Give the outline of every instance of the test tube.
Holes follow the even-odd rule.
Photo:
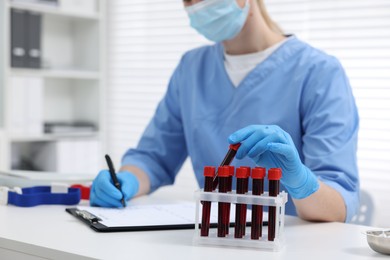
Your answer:
[[[235,171],[235,167],[233,166],[228,166],[229,168],[228,188],[228,192],[231,192],[232,190],[232,186],[233,178]],[[229,234],[230,218],[230,213],[231,205],[230,202],[227,206],[227,217],[229,221],[226,227],[226,232],[227,236]]]
[[[275,197],[279,194],[280,184],[280,180],[282,176],[282,172],[280,168],[272,168],[268,170],[269,188],[269,196],[271,196]],[[275,237],[276,219],[276,208],[275,206],[271,206],[269,207],[268,228],[268,240],[270,241],[274,241]]]
[[[245,180],[245,193],[249,192],[248,191],[249,178],[251,174],[251,167],[245,166],[241,166],[242,168],[246,168],[247,170],[247,178]]]
[[[232,187],[233,179],[235,171],[235,167],[233,166],[228,166],[229,168],[229,172],[228,187],[228,191],[230,192],[232,191]]]
[[[252,216],[251,235],[251,239],[255,240],[262,236],[263,209],[263,205],[252,205]],[[266,174],[266,169],[261,167],[257,167],[252,169],[252,195],[255,195],[254,196],[263,194],[264,190],[264,178]]]
[[[228,203],[220,202],[218,202],[218,221],[217,232],[218,237],[225,237],[226,235],[226,231],[227,227],[225,227],[229,225],[229,216],[227,216]],[[222,193],[227,193],[228,189],[228,185],[229,173],[230,170],[228,166],[221,166],[218,168],[219,176],[218,174],[219,184],[219,192]]]
[[[245,166],[241,166],[241,167],[246,169],[246,178],[244,180],[244,194],[248,192],[248,188],[249,180],[251,173],[251,167]],[[245,223],[242,227],[243,231],[243,236],[245,236],[246,230],[246,225],[247,205],[245,205],[245,210],[243,214],[244,222]]]
[[[230,164],[234,158],[241,144],[242,143],[237,143],[239,144],[230,145],[228,151],[220,165],[221,166],[225,166],[230,165]],[[217,188],[218,184],[218,172],[217,172],[214,178],[213,183],[213,190],[215,190]]]
[[[234,237],[237,238],[241,238],[244,236],[244,232],[246,227],[246,215],[247,205],[245,204],[237,203],[236,207],[235,226],[235,230]],[[240,167],[236,169],[237,186],[236,184],[237,195],[238,194],[245,194],[245,190],[247,189],[245,186],[247,175],[248,169],[244,167]]]
[[[202,215],[201,232],[201,236],[209,236],[210,220],[211,202],[209,201],[202,201],[203,206],[202,209]],[[204,190],[206,192],[212,192],[212,184],[215,173],[215,167],[211,166],[205,166],[204,169],[204,175],[205,179]]]

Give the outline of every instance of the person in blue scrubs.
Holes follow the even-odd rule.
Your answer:
[[[123,157],[121,170],[117,175],[122,185],[122,191],[126,200],[136,196],[150,193],[162,186],[173,184],[176,176],[184,161],[189,155],[200,188],[204,186],[203,167],[209,165],[218,166],[226,154],[229,144],[242,143],[232,165],[259,166],[268,168],[281,167],[283,172],[281,189],[286,190],[290,197],[285,213],[313,221],[350,221],[359,206],[359,182],[356,155],[359,120],[355,102],[348,79],[343,68],[337,59],[301,41],[296,36],[285,36],[268,15],[262,0],[184,0],[184,7],[189,16],[191,26],[215,44],[198,48],[185,53],[173,74],[166,92],[136,148],[128,150]],[[91,194],[91,205],[106,207],[121,207],[122,194],[113,186],[108,170],[102,170],[93,182]]]

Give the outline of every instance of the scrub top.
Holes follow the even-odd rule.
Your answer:
[[[151,184],[151,192],[162,186],[174,183],[175,177],[186,158],[190,157],[199,186],[203,187],[204,183],[203,170],[204,166],[218,166],[226,154],[229,145],[227,139],[233,132],[249,125],[277,125],[291,135],[302,161],[321,181],[337,190],[343,197],[347,210],[347,222],[353,217],[359,205],[359,181],[356,156],[359,117],[349,82],[344,70],[337,59],[301,41],[294,36],[293,36],[264,61],[254,68],[236,88],[229,79],[224,66],[224,49],[221,43],[192,50],[185,54],[171,77],[167,92],[159,104],[137,147],[126,152],[122,160],[122,165],[133,165],[139,167],[149,176]],[[231,165],[256,167],[254,163],[249,157],[241,160],[234,159]],[[290,197],[286,207],[286,214],[296,215],[295,207]],[[265,192],[269,188],[265,184]]]

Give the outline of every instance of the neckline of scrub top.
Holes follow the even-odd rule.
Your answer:
[[[224,63],[227,73],[233,84],[233,86],[238,87],[245,78],[254,68],[266,60],[270,56],[287,41],[292,39],[289,37],[285,37],[283,40],[271,46],[266,49],[259,52],[237,55],[232,55],[228,54],[224,50]]]
[[[261,63],[256,66],[241,82],[237,87],[234,86],[228,74],[224,65],[224,49],[222,43],[218,43],[217,47],[219,49],[218,53],[219,57],[218,61],[218,65],[223,72],[227,82],[229,82],[230,86],[235,91],[243,91],[250,86],[254,84],[252,83],[261,81],[272,72],[280,66],[284,62],[295,54],[301,49],[303,48],[301,41],[297,39],[294,35],[291,35],[289,40],[286,41],[266,59]]]

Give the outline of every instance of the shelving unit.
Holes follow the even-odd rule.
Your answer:
[[[51,162],[51,169],[46,169],[44,165],[35,165],[43,155],[48,156],[47,161],[63,162],[82,161],[91,161],[80,167],[66,167],[69,173],[96,173],[103,165],[104,161],[102,155],[105,148],[105,121],[104,117],[106,77],[105,73],[106,47],[106,0],[88,0],[96,1],[95,8],[88,11],[64,9],[61,5],[61,0],[58,5],[49,5],[41,3],[5,0],[0,2],[0,159],[0,170],[25,170],[59,172],[64,171]],[[42,19],[41,30],[41,68],[19,68],[11,67],[11,10],[20,10],[41,14]],[[76,121],[89,122],[95,126],[96,131],[60,133],[62,134],[44,133],[44,122],[78,122]],[[19,93],[28,92],[24,98],[31,105],[19,104],[26,103],[17,100],[15,92],[15,82],[19,82],[20,87]],[[23,108],[27,115],[27,121],[16,116],[17,112]],[[41,122],[30,132],[29,117],[34,117],[34,123]],[[34,91],[31,81],[41,86],[40,91]],[[20,163],[27,158],[31,160],[26,164]],[[92,144],[88,149],[87,144]]]
[[[32,11],[37,12],[44,14],[48,14],[57,16],[61,16],[75,18],[79,18],[84,20],[87,19],[93,20],[97,20],[97,21],[101,19],[101,14],[100,12],[96,10],[95,12],[87,13],[69,12],[71,11],[62,10],[56,6],[46,5],[42,4],[38,4],[26,2],[9,2],[9,7],[12,8],[16,9]],[[6,0],[4,1],[8,1],[10,0]]]
[[[100,74],[99,76],[99,72],[95,71],[71,70],[70,69],[66,70],[62,70],[56,69],[57,70],[43,69],[38,70],[30,69],[25,69],[13,68],[10,72],[12,76],[29,76],[45,78],[71,79],[76,79],[95,80],[99,80]]]

